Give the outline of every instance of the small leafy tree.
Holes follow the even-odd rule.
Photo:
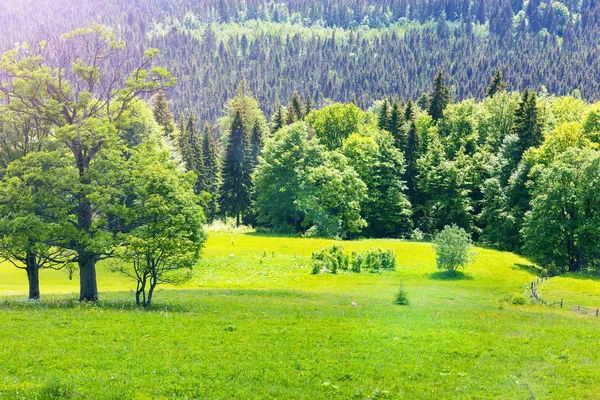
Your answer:
[[[116,268],[121,272],[137,281],[136,296],[136,304],[146,307],[151,304],[155,288],[159,284],[181,284],[191,278],[193,268],[200,258],[202,248],[206,240],[206,236],[202,228],[204,221],[203,211],[193,190],[195,179],[194,173],[183,173],[179,171],[175,162],[169,160],[168,152],[153,156],[152,145],[147,145],[132,158],[131,177],[129,195],[133,200],[128,208],[133,221],[127,233],[123,234],[124,244],[118,255],[126,263]]]
[[[463,229],[455,225],[447,226],[440,232],[436,236],[434,240],[434,248],[436,252],[436,259],[438,269],[446,270],[450,274],[454,275],[460,267],[464,268],[471,264],[475,260],[476,254],[473,249],[472,242],[469,234]]]

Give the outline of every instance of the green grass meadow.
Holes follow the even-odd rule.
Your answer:
[[[396,272],[310,275],[310,253],[334,242],[326,240],[273,237],[252,233],[212,233],[193,280],[180,288],[163,287],[156,294],[154,307],[147,311],[134,307],[133,282],[108,271],[110,260],[101,264],[98,271],[101,300],[96,304],[77,303],[78,275],[70,282],[65,271],[41,271],[42,303],[30,304],[26,299],[26,274],[8,264],[0,265],[0,399],[186,399],[561,399],[600,399],[598,367],[600,363],[600,318],[533,304],[512,305],[511,296],[525,295],[533,275],[527,261],[512,254],[478,249],[479,258],[459,279],[448,279],[437,271],[431,244],[390,240],[342,242],[347,252],[378,247],[395,250],[399,264]],[[567,298],[588,306],[600,305],[600,281],[568,276],[546,281],[539,291],[546,299]],[[393,298],[402,283],[410,298],[410,306],[393,305]]]

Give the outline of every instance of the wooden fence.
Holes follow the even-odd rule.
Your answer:
[[[591,315],[598,317],[600,316],[600,309],[583,306],[579,304],[565,302],[564,299],[557,301],[548,302],[540,297],[537,291],[538,286],[552,277],[549,275],[544,277],[538,278],[534,281],[531,282],[531,295],[537,302],[546,306],[555,307],[566,308],[572,311],[580,314]]]

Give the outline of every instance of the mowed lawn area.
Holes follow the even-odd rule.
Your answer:
[[[78,274],[70,282],[65,271],[41,271],[42,302],[34,305],[26,302],[26,273],[4,263],[0,268],[0,398],[41,399],[64,398],[101,399],[148,398],[265,399],[365,399],[372,398],[409,399],[599,399],[600,319],[532,304],[514,305],[502,300],[525,293],[533,276],[527,261],[512,254],[478,249],[479,258],[462,279],[450,280],[436,270],[434,253],[430,244],[388,240],[367,240],[342,243],[347,252],[377,247],[395,250],[399,264],[396,272],[310,275],[310,253],[334,242],[325,240],[265,236],[253,233],[210,233],[204,256],[192,281],[182,287],[158,290],[152,310],[141,310],[134,307],[133,282],[108,270],[111,261],[104,262],[98,270],[101,299],[96,305],[77,303]],[[589,305],[600,304],[600,285],[576,276],[545,282],[546,295],[572,297]],[[393,305],[393,298],[402,283],[409,295],[410,306]]]

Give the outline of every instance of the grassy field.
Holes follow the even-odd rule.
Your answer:
[[[325,240],[270,237],[257,234],[211,233],[204,257],[192,281],[180,288],[165,288],[157,292],[153,310],[137,310],[133,305],[132,282],[109,272],[106,264],[99,266],[100,303],[88,305],[74,301],[78,277],[69,282],[66,272],[42,271],[42,303],[30,305],[25,299],[26,288],[25,273],[5,264],[0,269],[0,398],[44,399],[59,398],[108,399],[136,398],[313,399],[329,398],[454,399],[600,399],[598,371],[600,348],[597,344],[600,319],[536,305],[513,305],[503,300],[524,293],[533,276],[525,260],[511,254],[480,249],[477,263],[460,279],[450,281],[436,271],[433,251],[429,244],[387,240],[343,242],[347,251],[379,247],[396,251],[399,265],[397,271],[378,274],[310,275],[310,252],[333,243]],[[567,276],[544,283],[544,296],[574,296],[590,305],[600,303],[599,283]],[[393,306],[392,300],[402,282],[409,295],[411,306]]]

